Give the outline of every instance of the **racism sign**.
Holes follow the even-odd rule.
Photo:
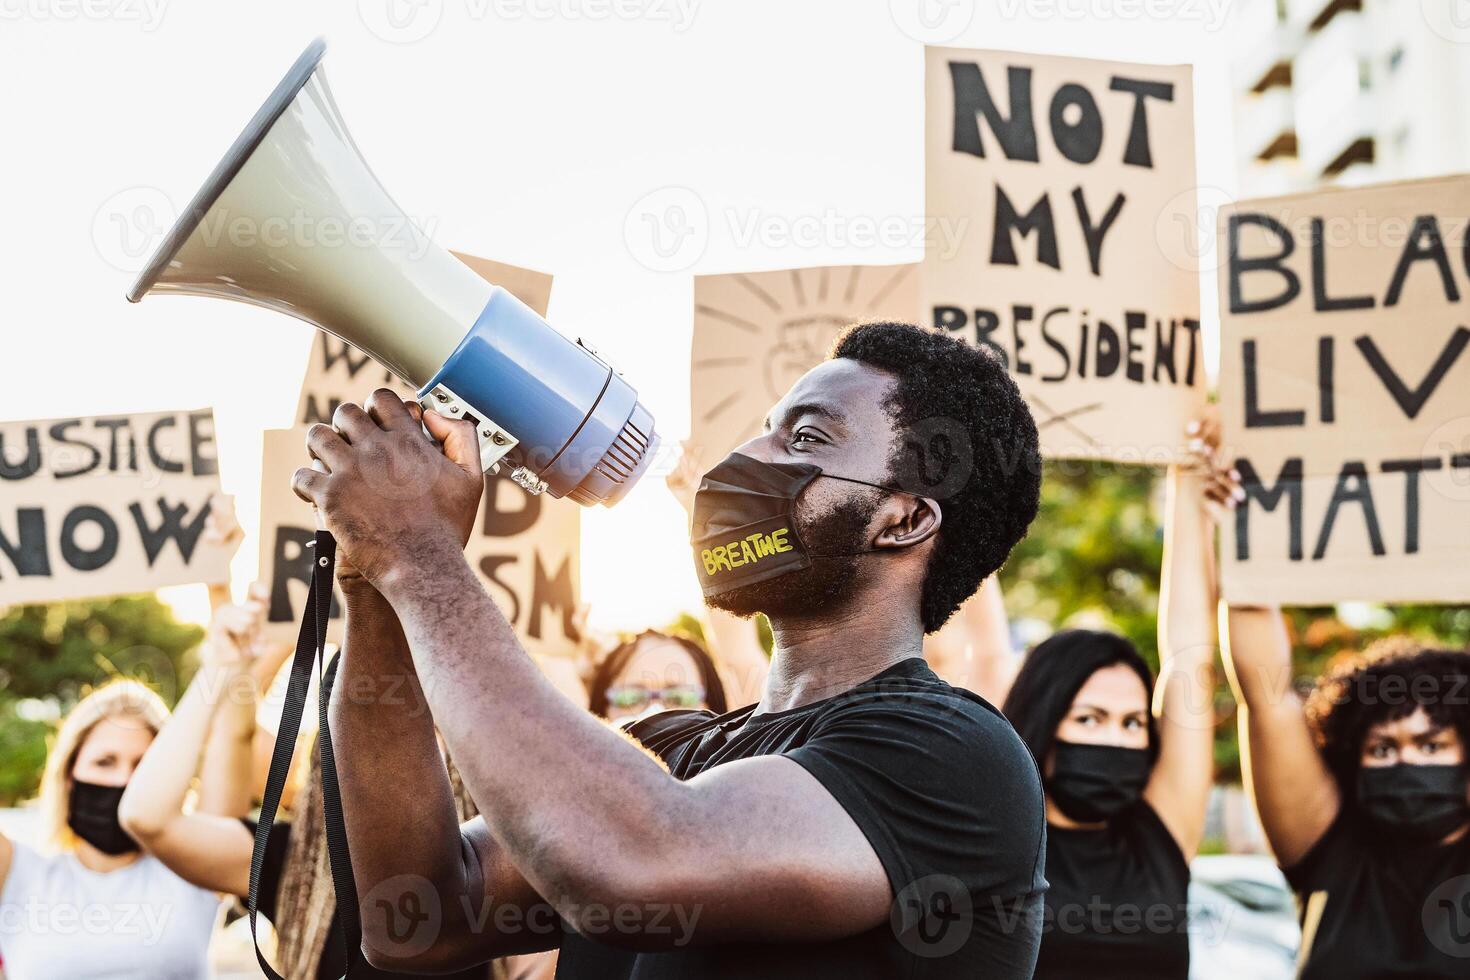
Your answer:
[[[1351,599],[1386,601],[1470,601],[1470,401],[1470,314],[1465,301],[1470,288],[1470,177],[1457,177],[1243,202],[1220,216],[1222,339],[1220,386],[1226,448],[1234,454],[1246,495],[1224,544],[1223,590],[1228,601],[1319,604]]]
[[[580,594],[580,507],[572,501],[530,496],[506,478],[492,475],[486,478],[485,492],[466,556],[530,653],[546,656],[571,655],[580,637],[574,622]],[[290,490],[291,475],[308,461],[304,428],[265,431],[262,469],[260,551],[261,576],[271,589],[266,624],[270,637],[284,642],[294,639],[308,594],[314,559],[310,546],[316,527],[314,509]],[[327,639],[340,645],[343,625],[340,594],[334,594]],[[400,486],[405,506],[413,506],[418,493],[412,486]]]
[[[801,375],[824,359],[837,335],[849,324],[863,320],[886,319],[913,322],[918,315],[918,278],[916,265],[823,267],[695,277],[695,307],[691,371],[691,450],[700,466],[709,465],[760,432],[764,415]]]
[[[230,548],[209,543],[204,536],[210,498],[220,489],[212,410],[0,423],[0,605],[144,592],[171,585],[227,582]]]
[[[1036,416],[1045,455],[1107,459],[1164,464],[1181,456],[1186,423],[1203,406],[1205,386],[1200,338],[1192,87],[1189,67],[1128,64],[1025,54],[930,47],[926,52],[926,215],[946,226],[945,246],[926,248],[921,277],[922,308],[931,325],[993,349],[1006,363]]]
[[[338,406],[345,401],[362,402],[375,388],[386,387],[397,391],[405,398],[414,397],[414,389],[348,343],[319,330],[313,343],[298,402],[295,424],[329,423]],[[456,252],[455,256],[483,278],[506,289],[544,318],[549,304],[552,276],[515,266]]]

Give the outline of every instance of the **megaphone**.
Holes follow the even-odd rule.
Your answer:
[[[566,339],[505,289],[491,285],[445,250],[432,244],[388,195],[359,153],[336,107],[320,65],[326,46],[320,38],[308,46],[194,196],[126,296],[131,303],[153,294],[215,296],[273,309],[307,321],[366,352],[416,388],[420,403],[450,417],[471,419],[476,425],[486,472],[505,466],[526,491],[610,505],[622,498],[647,468],[657,446],[654,421],[632,387],[585,343]]]

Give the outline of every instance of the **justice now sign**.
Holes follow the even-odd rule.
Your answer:
[[[1312,605],[1346,600],[1456,602],[1470,600],[1470,276],[1470,177],[1460,176],[1241,202],[1220,215],[1222,340],[1220,391],[1225,449],[1233,455],[1246,495],[1222,544],[1224,597],[1231,602]]]
[[[1189,66],[1141,65],[1008,52],[930,47],[926,50],[925,117],[926,216],[947,228],[946,247],[926,247],[919,280],[925,319],[937,328],[992,349],[1005,362],[1035,415],[1045,455],[1161,464],[1179,459],[1187,422],[1203,408],[1205,387],[1200,330],[1192,88]]]
[[[230,549],[206,541],[204,532],[212,495],[220,490],[212,410],[186,411],[0,423],[0,605],[146,592],[166,585],[227,582]]]

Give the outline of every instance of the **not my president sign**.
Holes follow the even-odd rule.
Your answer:
[[[931,325],[993,349],[1003,358],[1033,410],[1047,456],[1164,463],[1179,457],[1187,421],[1203,407],[1204,389],[1197,280],[1194,146],[1191,75],[1188,66],[1156,66],[994,51],[930,47],[926,52],[926,215],[949,226],[926,250],[921,269],[921,299]]]
[[[1312,193],[1236,204],[1220,215],[1222,340],[1220,385],[1225,447],[1234,454],[1247,496],[1222,541],[1224,598],[1239,603],[1319,604],[1352,599],[1384,601],[1470,601],[1470,350],[1470,176]]]
[[[204,540],[210,497],[220,489],[212,410],[186,411],[0,423],[0,606],[148,591],[169,585],[228,581],[229,550]]]

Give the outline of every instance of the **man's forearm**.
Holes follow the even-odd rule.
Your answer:
[[[397,574],[381,585],[403,625],[418,676],[438,726],[492,835],[530,884],[553,905],[610,899],[619,888],[637,888],[636,877],[646,869],[639,842],[659,837],[658,827],[679,816],[674,802],[680,786],[648,754],[559,693],[520,646],[513,631],[459,553],[422,555],[428,572]]]
[[[457,915],[465,882],[465,867],[453,794],[436,741],[433,723],[413,669],[403,632],[390,605],[365,582],[343,586],[346,611],[346,635],[331,702],[332,736],[357,888],[364,900],[380,882],[405,874],[425,879],[439,892],[446,917]]]

